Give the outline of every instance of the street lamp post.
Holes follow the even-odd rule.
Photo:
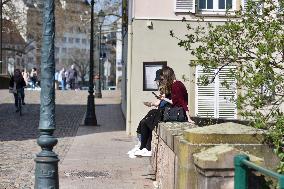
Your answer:
[[[88,92],[89,92],[87,104],[87,111],[85,115],[84,121],[84,125],[89,126],[97,126],[97,121],[95,112],[95,108],[94,95],[93,96],[94,90],[94,85],[93,81],[94,77],[93,71],[94,71],[94,31],[94,0],[91,0],[91,26],[90,45],[90,56],[89,75],[89,88]]]
[[[102,76],[101,78],[102,73],[101,69],[102,65],[102,52],[101,37],[101,33],[102,25],[104,21],[105,17],[105,13],[101,10],[100,10],[98,15],[99,31],[99,66],[98,70],[99,72],[99,76],[98,87],[97,85],[96,90],[95,97],[98,98],[102,98],[101,87],[101,80]]]
[[[55,87],[54,83],[55,67],[54,48],[55,26],[55,17],[54,13],[55,9],[55,0],[44,0],[43,17],[43,33],[41,67],[41,94],[40,99],[41,103],[40,108],[40,121],[39,126],[40,136],[37,141],[38,145],[42,148],[41,152],[37,154],[35,160],[36,164],[35,173],[35,189],[50,188],[59,189],[58,166],[59,159],[57,155],[53,150],[53,148],[57,143],[58,140],[53,136],[55,129]]]
[[[3,71],[2,70],[3,65],[2,64],[2,57],[3,59],[2,50],[2,43],[3,45],[2,36],[2,29],[3,25],[2,27],[3,22],[2,11],[3,11],[2,4],[2,0],[0,0],[0,7],[1,5],[0,9],[1,13],[0,11],[0,73],[1,75]]]

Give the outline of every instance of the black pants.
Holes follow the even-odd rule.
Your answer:
[[[149,151],[151,151],[152,132],[152,131],[146,124],[146,120],[144,119],[143,118],[140,122],[137,132],[141,134],[141,144],[140,149],[141,151],[144,147],[145,148]]]
[[[75,88],[75,79],[70,79],[70,89],[74,90]]]
[[[14,93],[15,105],[17,108],[18,106],[18,95],[21,95],[22,101],[22,103],[24,103],[25,93],[24,92],[24,88],[20,88],[22,89],[17,89],[18,92],[16,93]]]

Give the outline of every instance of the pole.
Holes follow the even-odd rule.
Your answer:
[[[2,4],[2,0],[0,2],[1,8],[0,6],[1,11],[0,9],[1,14],[0,19],[0,31],[1,29],[0,34],[0,74],[4,74],[2,73],[3,71],[3,67],[2,62],[3,62],[2,58],[3,60],[2,49],[2,42],[3,44],[2,37],[2,30],[3,20],[2,11],[3,9]]]
[[[40,99],[41,103],[40,110],[40,121],[39,126],[40,136],[37,141],[42,150],[35,158],[36,165],[35,174],[35,189],[50,188],[59,189],[58,166],[59,160],[57,154],[52,151],[58,140],[52,135],[55,130],[55,93],[54,82],[55,69],[54,48],[55,26],[55,14],[54,16],[55,7],[54,0],[44,0],[43,19],[43,38],[42,47],[41,70],[41,94]]]
[[[249,160],[249,157],[245,155],[238,155],[234,157],[235,174],[234,177],[234,188],[237,189],[248,189],[248,176],[247,167],[241,162],[244,160]]]
[[[93,81],[94,77],[93,71],[94,71],[94,31],[94,0],[91,0],[91,27],[90,46],[90,54],[89,79],[89,88],[88,92],[89,92],[87,104],[87,111],[85,115],[84,121],[84,125],[89,126],[97,126],[97,121],[95,111],[95,102],[93,92],[94,94],[94,85]]]
[[[102,24],[100,24],[99,27],[99,65],[98,69],[99,73],[98,85],[97,90],[95,94],[95,97],[98,98],[102,98],[101,87],[101,72],[102,58],[102,54],[101,56],[102,52],[101,37],[101,32]]]
[[[281,177],[279,179],[279,189],[284,189],[284,177],[282,174]]]

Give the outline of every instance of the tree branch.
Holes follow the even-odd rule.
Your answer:
[[[5,3],[6,4],[11,1],[13,0],[4,0],[2,3],[2,7]]]

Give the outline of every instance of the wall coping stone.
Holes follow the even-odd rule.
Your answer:
[[[194,144],[259,144],[263,142],[265,138],[264,137],[265,131],[260,129],[258,129],[248,126],[242,125],[237,123],[227,122],[229,123],[224,123],[213,125],[188,129],[183,132],[183,135],[184,139]]]
[[[159,137],[163,140],[168,147],[174,151],[174,138],[177,136],[182,136],[184,131],[188,129],[197,127],[197,125],[192,124],[188,122],[160,122],[158,125],[157,133]]]
[[[264,164],[264,159],[255,156],[244,152],[234,148],[234,147],[227,145],[219,145],[214,147],[213,147],[202,151],[198,153],[193,154],[194,162],[195,165],[200,168],[204,170],[205,169],[212,169],[216,170],[221,169],[234,169],[234,156],[238,154],[245,154],[249,156],[251,162],[252,162],[261,166],[265,165]]]

